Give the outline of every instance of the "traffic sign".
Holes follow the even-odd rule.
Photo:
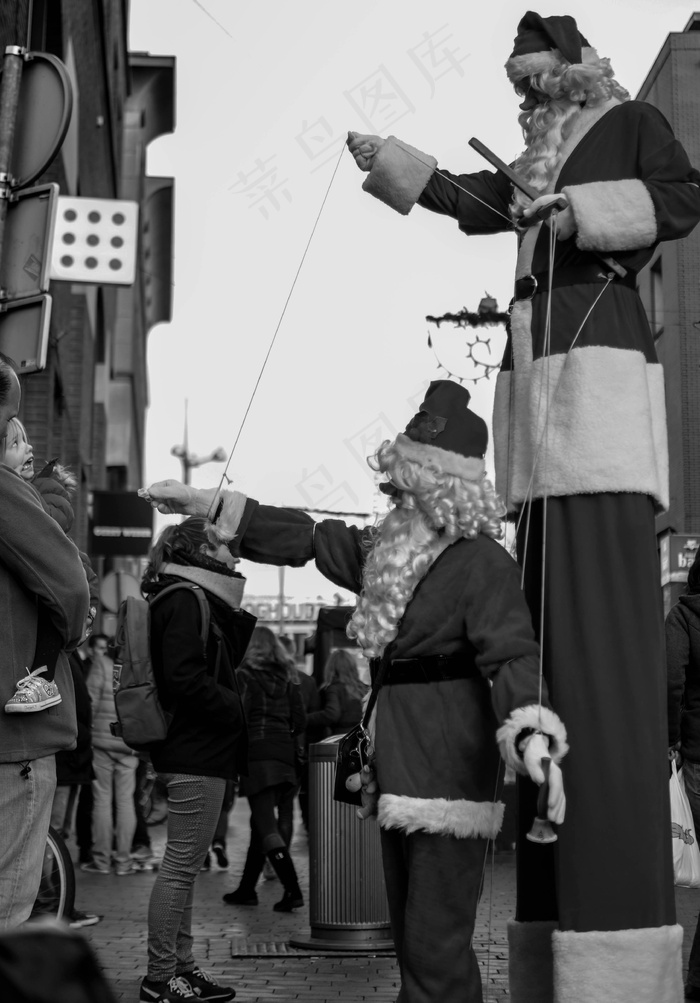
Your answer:
[[[46,367],[52,299],[50,295],[43,295],[10,301],[0,305],[0,351],[11,358],[16,365],[20,375],[41,371]]]
[[[51,253],[50,278],[78,283],[83,282],[103,284],[130,285],[134,283],[138,234],[138,203],[133,201],[59,196],[54,237]]]
[[[10,167],[11,186],[14,190],[26,187],[39,177],[51,163],[60,149],[70,124],[73,102],[71,82],[65,65],[53,54],[41,52],[28,52],[24,57],[16,118],[15,134]]]
[[[0,264],[0,300],[13,300],[49,291],[49,265],[59,190],[58,184],[52,183],[23,190],[13,195],[8,202],[2,256]]]
[[[141,598],[140,583],[135,577],[127,572],[113,571],[105,575],[100,586],[100,599],[103,607],[107,612],[116,614],[122,601],[128,597]]]

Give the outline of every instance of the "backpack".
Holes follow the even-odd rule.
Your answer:
[[[164,709],[159,696],[152,665],[150,647],[150,608],[165,596],[177,589],[187,588],[196,595],[200,608],[201,629],[200,634],[205,655],[210,626],[210,608],[203,591],[198,585],[179,582],[166,587],[149,600],[129,596],[122,601],[118,613],[113,651],[114,667],[114,697],[118,721],[110,725],[111,733],[121,738],[129,747],[138,751],[166,738],[173,715]]]

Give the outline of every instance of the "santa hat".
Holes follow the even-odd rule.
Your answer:
[[[403,433],[399,434],[395,441],[396,450],[402,459],[414,461],[445,473],[451,474],[470,480],[479,480],[485,471],[484,457],[488,442],[488,430],[485,422],[469,408],[470,394],[463,386],[448,380],[432,381],[419,411],[411,420]]]
[[[597,52],[579,31],[575,19],[569,15],[544,17],[532,11],[528,11],[519,23],[512,53],[505,66],[510,81],[515,84],[522,79],[550,68],[563,59],[571,64],[597,63],[599,59]]]

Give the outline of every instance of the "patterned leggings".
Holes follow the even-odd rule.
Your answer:
[[[167,785],[168,801],[167,843],[163,860],[153,887],[148,909],[148,979],[157,982],[165,982],[177,974],[191,970],[195,965],[192,950],[191,922],[195,880],[212,840],[222,806],[226,781],[219,778],[178,774],[159,774],[161,780]]]

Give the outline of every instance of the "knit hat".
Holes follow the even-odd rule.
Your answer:
[[[509,79],[513,83],[549,68],[562,59],[572,64],[593,63],[598,61],[598,55],[578,29],[575,19],[569,15],[544,17],[532,11],[528,11],[519,23],[512,53],[506,64],[506,69]]]
[[[404,459],[415,461],[443,472],[471,480],[479,480],[485,471],[484,457],[488,443],[488,430],[485,422],[469,408],[470,394],[463,386],[450,380],[439,380],[431,382],[419,411],[410,421],[404,432],[397,436],[395,445],[400,456]]]

